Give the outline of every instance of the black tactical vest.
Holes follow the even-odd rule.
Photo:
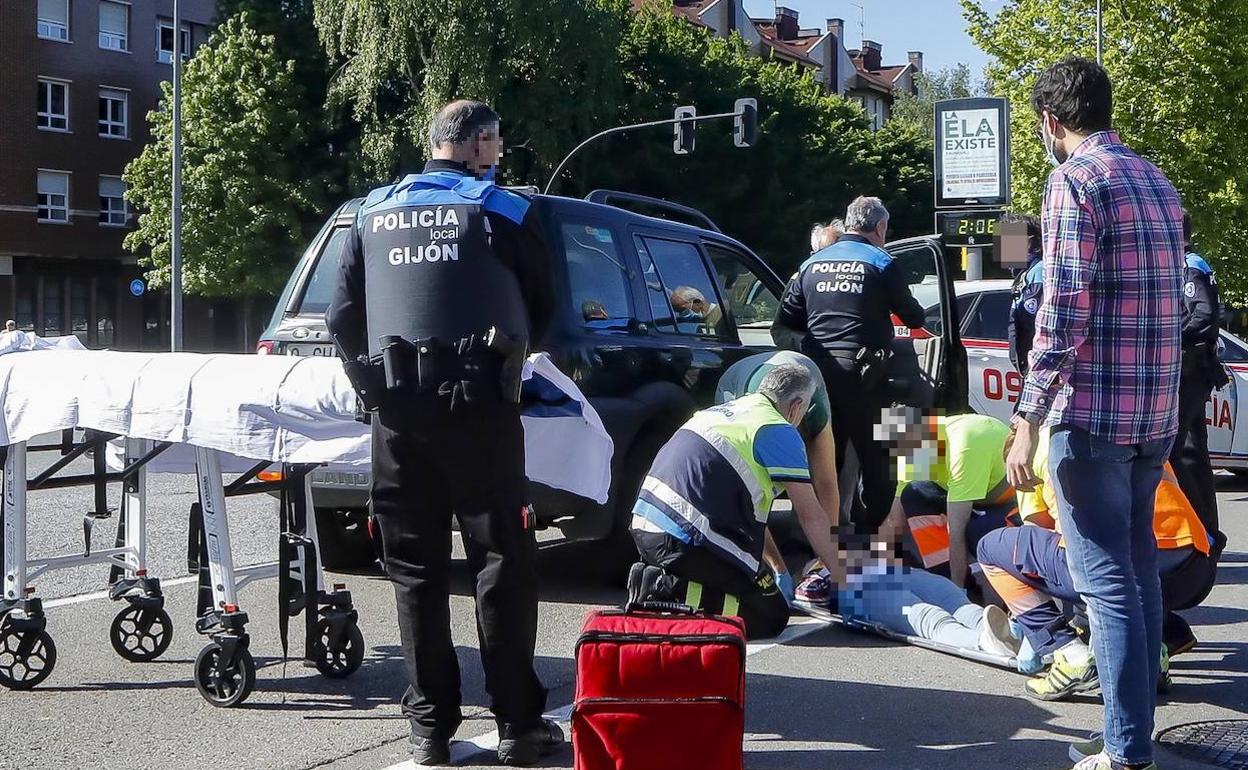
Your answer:
[[[433,337],[446,346],[468,335],[483,333],[492,326],[513,337],[528,338],[528,323],[517,277],[507,265],[495,256],[488,217],[492,195],[511,195],[489,183],[449,173],[437,172],[408,176],[399,185],[374,191],[362,208],[356,225],[360,230],[365,272],[369,355],[379,355],[383,336],[395,335],[411,341]],[[514,217],[515,201],[506,201],[508,210]]]

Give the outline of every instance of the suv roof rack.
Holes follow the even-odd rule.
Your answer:
[[[588,194],[585,198],[588,202],[624,208],[611,201],[628,202],[646,205],[662,210],[683,215],[696,221],[698,225],[717,233],[723,233],[719,226],[705,214],[697,209],[658,198],[632,193],[602,189],[596,189]]]

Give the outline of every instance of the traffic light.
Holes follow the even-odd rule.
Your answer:
[[[748,148],[753,146],[757,137],[757,101],[752,98],[741,98],[736,100],[734,110],[735,114],[734,121],[734,144],[738,147]]]
[[[696,118],[696,108],[692,106],[682,106],[675,109],[674,137],[673,150],[675,154],[682,155],[692,153],[695,147],[695,133],[696,121],[691,118]]]

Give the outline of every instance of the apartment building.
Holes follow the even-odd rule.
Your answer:
[[[157,107],[161,81],[171,79],[174,41],[171,0],[5,0],[0,3],[0,299],[0,320],[13,318],[20,328],[49,336],[75,333],[89,346],[156,350],[168,345],[168,295],[131,285],[142,276],[135,256],[126,252],[121,243],[135,221],[124,199],[123,170],[149,140],[146,115]],[[187,299],[188,347],[210,348],[235,320],[206,301]],[[182,0],[182,49],[187,57],[207,39],[216,6],[213,0]]]

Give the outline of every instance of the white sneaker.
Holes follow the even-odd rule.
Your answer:
[[[995,605],[989,605],[985,610],[980,625],[980,630],[978,642],[979,649],[987,653],[1009,657],[1016,657],[1020,648],[1020,643],[1011,633],[1009,616],[1005,611]]]

